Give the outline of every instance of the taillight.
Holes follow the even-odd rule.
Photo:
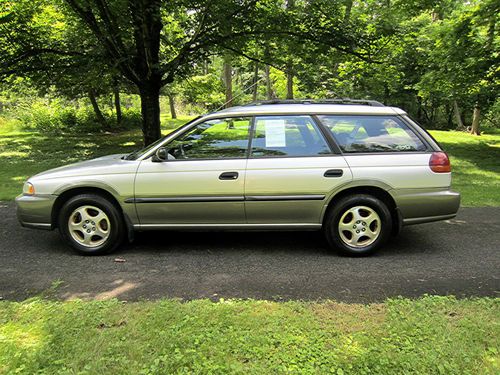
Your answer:
[[[429,162],[429,166],[432,171],[438,173],[447,173],[451,172],[451,166],[450,161],[447,154],[444,152],[434,152],[431,156]]]

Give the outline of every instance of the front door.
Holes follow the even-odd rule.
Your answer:
[[[137,173],[135,185],[135,199],[137,211],[141,225],[166,225],[206,224],[211,225],[229,223],[242,224],[246,222],[244,208],[244,187],[246,159],[251,118],[224,118],[208,120],[196,125],[166,145],[169,155],[169,160],[164,162],[155,162],[150,158],[142,161]]]
[[[338,186],[351,180],[352,176],[348,165],[341,155],[333,154],[318,127],[310,116],[262,116],[255,118],[255,126],[251,146],[251,154],[247,164],[247,172],[245,185],[246,209],[248,223],[283,224],[306,224],[319,225],[328,194]]]

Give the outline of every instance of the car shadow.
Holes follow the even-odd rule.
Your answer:
[[[187,252],[206,251],[219,253],[241,251],[256,251],[268,253],[290,251],[303,253],[310,252],[330,253],[327,244],[320,232],[308,231],[263,232],[253,231],[237,232],[233,231],[209,232],[199,232],[154,231],[150,232],[140,232],[136,233],[134,242],[125,246],[120,253],[125,253],[138,251],[143,252],[162,252],[166,251]]]
[[[153,231],[149,232],[137,232],[133,242],[125,245],[116,253],[124,255],[134,253],[161,253],[168,252],[185,253],[208,252],[215,254],[242,252],[259,252],[265,254],[285,253],[307,255],[338,255],[335,251],[330,249],[328,244],[322,233],[318,231],[271,231],[261,232],[257,231],[235,232],[198,232]],[[403,254],[433,253],[440,250],[439,242],[428,228],[429,234],[414,227],[403,228],[399,235],[391,237],[387,243],[372,256],[378,257],[397,256]]]

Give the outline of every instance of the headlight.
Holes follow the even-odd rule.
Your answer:
[[[23,194],[26,195],[33,195],[35,194],[35,190],[34,186],[30,182],[26,182],[23,187]]]

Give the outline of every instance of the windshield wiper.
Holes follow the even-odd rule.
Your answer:
[[[138,150],[135,150],[129,154],[125,155],[120,158],[123,160],[132,160],[136,159],[134,157],[140,150],[141,149],[136,149]]]

